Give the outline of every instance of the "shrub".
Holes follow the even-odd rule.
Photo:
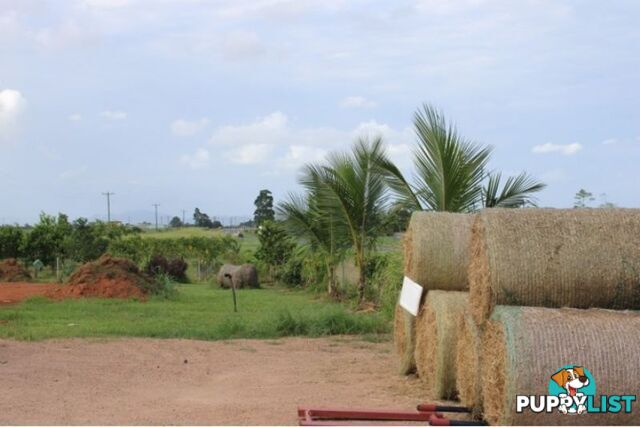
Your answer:
[[[186,273],[188,266],[187,262],[181,258],[176,258],[168,260],[167,258],[161,255],[155,255],[150,260],[145,269],[147,273],[153,276],[166,276],[178,282],[187,282],[187,278]]]

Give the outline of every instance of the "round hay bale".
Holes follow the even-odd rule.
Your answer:
[[[236,289],[247,288],[259,288],[259,283],[258,276],[256,267],[252,264],[235,265],[231,264],[224,264],[219,271],[217,277],[220,287],[230,289],[234,284]]]
[[[477,323],[481,323],[487,319],[495,305],[509,305],[588,308],[593,307],[617,309],[640,309],[640,209],[486,209],[477,215],[472,232],[469,272],[471,311]]]
[[[469,245],[474,215],[466,214],[439,212],[414,212],[404,238],[405,275],[420,285],[426,290],[435,289],[453,291],[463,291],[468,290],[467,272],[469,261]]]
[[[455,358],[456,386],[458,392],[458,396],[463,405],[472,409],[475,414],[480,414],[482,407],[482,393],[480,375],[481,335],[480,330],[469,313],[465,312],[460,315],[458,319],[458,339],[456,347]]]
[[[259,286],[258,275],[256,267],[252,264],[243,264],[237,269],[233,275],[233,279],[236,283],[236,287],[253,288],[258,288]]]
[[[483,403],[485,419],[491,424],[510,425],[612,425],[616,424],[633,425],[640,424],[640,412],[636,408],[630,413],[588,413],[580,415],[565,415],[558,411],[535,413],[526,409],[521,413],[515,413],[515,395],[548,395],[551,377],[568,364],[574,364],[590,371],[596,384],[595,406],[600,406],[599,396],[633,394],[640,390],[640,365],[637,361],[640,350],[640,312],[595,309],[585,310],[498,306],[487,323],[483,336],[481,367]]]
[[[468,309],[468,293],[464,292],[429,291],[425,301],[416,320],[415,358],[418,375],[427,388],[431,398],[438,399],[451,399],[457,396],[456,385],[455,354],[458,326],[457,319]]]
[[[240,267],[232,264],[225,264],[220,267],[217,276],[218,282],[220,287],[228,289],[232,287],[232,281],[233,273]]]
[[[399,373],[405,375],[415,373],[416,369],[414,354],[415,344],[415,334],[414,330],[415,320],[414,316],[408,312],[397,303],[394,318],[394,342],[396,353],[399,358]]]

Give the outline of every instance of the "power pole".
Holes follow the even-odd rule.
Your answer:
[[[182,219],[183,227],[186,223],[185,222],[185,216],[186,210],[184,209],[182,209]]]
[[[108,225],[111,221],[110,204],[110,197],[111,195],[115,195],[115,193],[111,192],[105,192],[101,194],[104,195],[105,195],[107,199],[107,211],[108,211],[107,221]]]
[[[153,205],[155,209],[155,230],[158,231],[158,207],[161,205],[157,204],[153,204]]]

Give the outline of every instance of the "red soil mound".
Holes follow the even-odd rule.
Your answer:
[[[31,280],[31,277],[28,271],[21,265],[18,262],[15,258],[10,258],[0,262],[0,282],[23,282]]]
[[[85,297],[120,298],[129,298],[144,299],[154,286],[153,279],[141,272],[135,264],[128,260],[119,258],[115,258],[109,255],[104,255],[95,261],[87,263],[78,268],[70,277],[67,284],[51,291],[48,295],[54,298]]]

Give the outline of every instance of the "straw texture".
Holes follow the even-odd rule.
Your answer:
[[[415,358],[418,375],[425,386],[430,397],[436,399],[448,399],[455,398],[457,394],[456,387],[455,351],[458,338],[458,317],[468,309],[468,292],[429,291],[416,321],[416,331]]]
[[[492,424],[548,425],[640,424],[640,413],[635,402],[633,413],[565,415],[558,412],[536,414],[527,410],[519,414],[515,412],[515,395],[547,395],[550,376],[567,364],[582,366],[590,371],[596,383],[596,395],[610,395],[637,394],[640,389],[640,366],[638,359],[640,348],[640,312],[593,309],[587,310],[497,306],[483,334],[482,387],[485,419]],[[597,399],[595,405],[600,406]]]
[[[511,305],[557,307],[632,309],[640,309],[640,209],[486,209],[477,214],[472,231],[469,271],[471,310],[476,322],[481,323],[487,319],[495,305]]]
[[[405,275],[420,285],[426,290],[432,289],[462,291],[468,290],[467,272],[469,261],[469,245],[474,215],[439,212],[415,212],[412,216],[404,240]]]
[[[415,317],[397,303],[394,318],[394,343],[397,356],[398,354],[399,364],[398,369],[400,374],[406,375],[415,373],[416,367],[414,355],[415,343],[415,330],[414,332]]]
[[[458,391],[459,399],[464,406],[472,408],[476,414],[480,413],[482,408],[481,399],[482,394],[480,374],[481,334],[479,328],[469,313],[465,312],[458,317],[458,338],[455,355],[456,387]]]

